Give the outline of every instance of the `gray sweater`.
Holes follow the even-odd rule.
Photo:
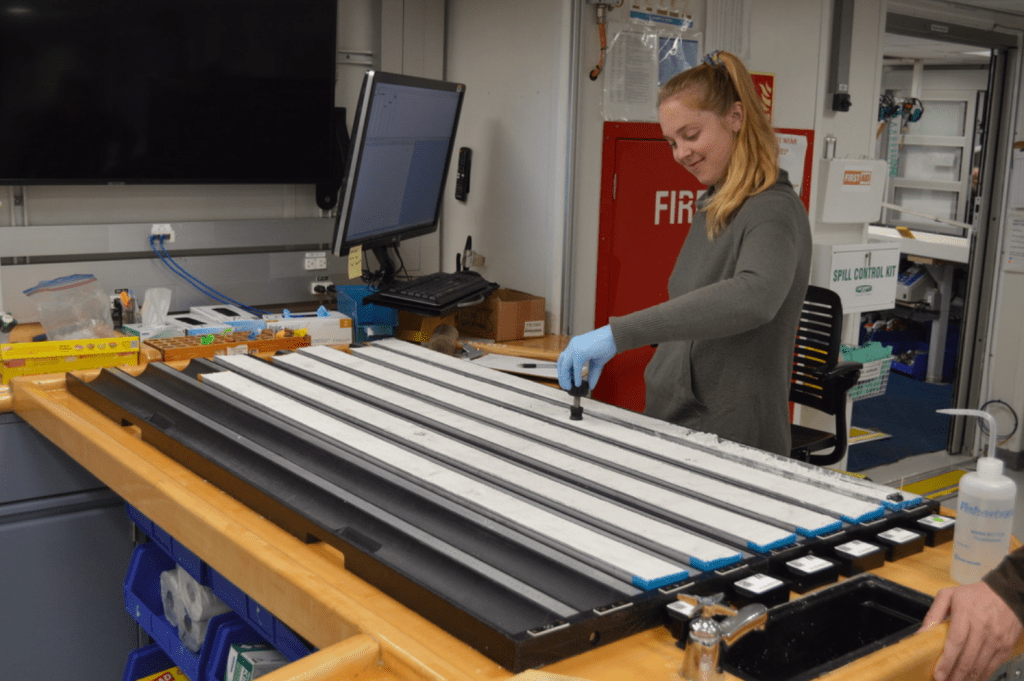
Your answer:
[[[618,352],[655,343],[658,347],[646,370],[646,414],[788,457],[791,445],[788,404],[797,323],[808,284],[812,239],[806,211],[782,170],[778,182],[769,189],[746,200],[720,236],[712,242],[707,238],[705,213],[698,212],[668,282],[669,301],[609,321]],[[699,207],[712,196],[713,187],[700,198]]]

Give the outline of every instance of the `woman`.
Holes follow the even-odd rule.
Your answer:
[[[659,93],[659,122],[676,161],[708,188],[697,202],[698,211],[668,282],[669,301],[625,316],[611,318],[608,325],[572,339],[558,361],[559,382],[564,389],[580,384],[584,366],[588,369],[590,387],[595,386],[605,363],[620,351],[656,343],[657,350],[645,372],[647,414],[782,455],[790,454],[788,399],[797,324],[808,282],[812,244],[807,214],[786,175],[777,165],[778,144],[745,66],[736,56],[720,51],[705,58],[703,63],[672,78]]]

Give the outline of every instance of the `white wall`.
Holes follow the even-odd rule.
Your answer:
[[[506,287],[545,297],[550,326],[557,328],[561,295],[562,236],[564,219],[569,65],[571,45],[571,3],[545,0],[520,0],[513,4],[472,0],[448,0],[447,79],[467,85],[457,144],[473,149],[470,191],[465,204],[453,200],[454,167],[445,203],[441,258],[444,271],[454,270],[456,252],[461,252],[469,235],[474,250],[486,257],[486,266],[479,270],[485,277]]]

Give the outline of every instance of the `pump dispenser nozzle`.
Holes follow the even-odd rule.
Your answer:
[[[954,408],[938,409],[937,413],[952,415],[959,415],[974,416],[984,419],[987,425],[989,434],[988,443],[988,451],[987,458],[994,460],[998,460],[995,455],[996,449],[996,430],[997,426],[995,418],[989,413],[982,410]]]

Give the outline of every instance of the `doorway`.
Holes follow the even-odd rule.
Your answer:
[[[996,236],[988,233],[989,216],[998,214],[993,189],[1003,181],[998,170],[1000,123],[1006,116],[1004,98],[1007,58],[1013,47],[1006,36],[952,25],[937,33],[934,21],[889,13],[887,19],[877,134],[877,157],[889,160],[890,174],[882,220],[869,227],[869,237],[914,236],[918,239],[901,238],[901,273],[895,309],[861,316],[861,342],[878,341],[892,348],[893,356],[886,393],[854,404],[851,422],[855,429],[849,456],[850,471],[864,470],[914,455],[943,451],[968,454],[972,434],[934,411],[940,407],[978,405],[984,366],[975,340],[986,328],[995,269],[991,258]],[[942,243],[939,253],[932,245]]]

